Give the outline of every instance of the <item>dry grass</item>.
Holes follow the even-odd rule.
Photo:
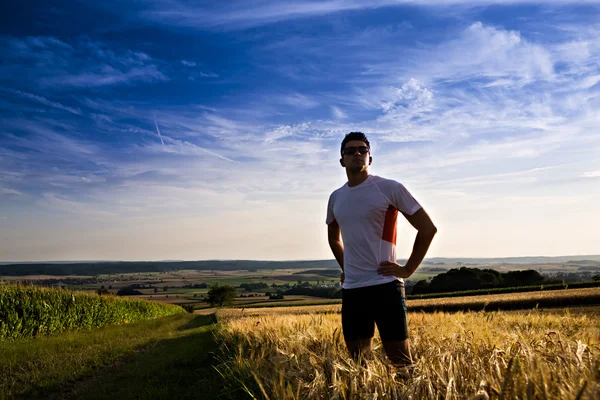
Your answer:
[[[387,362],[379,338],[375,337],[373,354],[362,362],[354,362],[347,354],[341,330],[339,306],[317,306],[312,307],[248,310],[225,310],[219,314],[222,323],[217,335],[222,344],[223,360],[218,369],[230,386],[226,388],[233,397],[241,390],[257,398],[280,399],[439,399],[495,399],[516,398],[539,399],[600,399],[600,327],[598,314],[548,313],[536,310],[523,312],[434,313],[409,313],[409,327],[416,360],[413,371],[397,370]]]

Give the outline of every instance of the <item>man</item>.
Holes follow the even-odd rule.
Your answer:
[[[412,361],[408,332],[403,279],[410,277],[423,260],[437,230],[426,212],[401,183],[369,174],[369,167],[372,162],[369,141],[363,132],[351,132],[342,140],[340,164],[346,169],[348,182],[330,195],[327,212],[328,238],[331,249],[342,270],[342,325],[345,342],[352,356],[356,358],[362,353],[371,350],[376,323],[386,354],[393,363],[402,366],[410,365]],[[396,264],[396,223],[398,212],[402,213],[412,226],[418,230],[412,252],[405,265]]]

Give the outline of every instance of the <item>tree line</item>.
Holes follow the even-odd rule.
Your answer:
[[[527,270],[511,271],[502,273],[492,269],[480,269],[474,268],[462,267],[458,269],[452,269],[444,273],[435,276],[430,281],[424,280],[420,280],[413,286],[411,294],[417,294],[440,293],[471,290],[486,289],[509,287],[530,286],[545,283],[561,283],[544,278],[541,274],[534,270]]]

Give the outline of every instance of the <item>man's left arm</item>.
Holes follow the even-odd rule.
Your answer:
[[[396,276],[400,278],[408,278],[414,273],[423,260],[437,231],[437,229],[424,209],[421,208],[412,215],[403,214],[408,221],[417,231],[412,253],[404,266],[394,263],[388,261],[381,263],[377,273],[386,276]]]
[[[433,223],[429,216],[423,208],[422,208],[410,216],[404,215],[409,222],[417,231],[417,233],[411,255],[404,266],[410,273],[412,275],[421,263],[424,258],[437,231],[436,227]]]

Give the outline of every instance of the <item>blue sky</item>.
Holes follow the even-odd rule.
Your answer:
[[[449,257],[600,254],[600,4],[595,1],[520,2],[506,1],[244,1],[227,2],[122,0],[118,2],[38,1],[0,4],[0,260],[322,259],[332,257],[326,241],[325,211],[329,194],[346,181],[338,160],[339,144],[345,133],[360,129],[370,137],[374,160],[371,173],[401,181],[425,207],[440,230],[428,255]],[[409,257],[415,232],[405,221],[400,221],[398,257]]]

